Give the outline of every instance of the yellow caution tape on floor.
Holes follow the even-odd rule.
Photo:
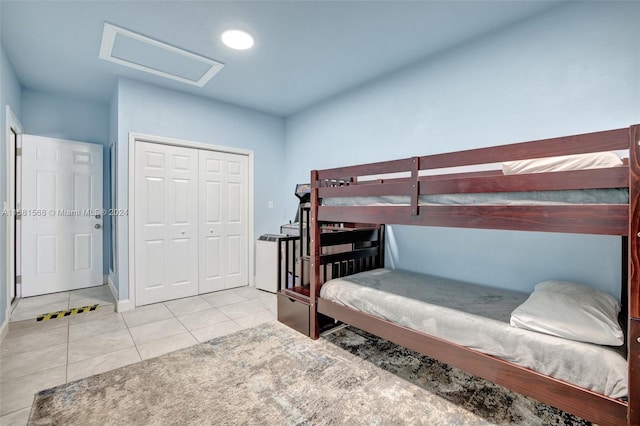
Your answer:
[[[87,306],[68,309],[51,313],[42,314],[37,317],[37,321],[46,321],[52,319],[62,318],[63,317],[76,315],[82,313],[94,311],[98,309],[100,305],[96,304],[97,305],[91,305]]]

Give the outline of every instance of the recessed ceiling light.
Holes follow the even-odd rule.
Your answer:
[[[224,44],[229,47],[233,49],[240,50],[246,50],[252,47],[254,43],[253,37],[246,32],[239,30],[228,30],[223,33],[221,37]]]

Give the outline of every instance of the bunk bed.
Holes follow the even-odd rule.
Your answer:
[[[308,254],[310,286],[283,288],[279,294],[279,313],[281,301],[305,307],[300,313],[308,316],[308,336],[317,339],[328,318],[351,325],[601,425],[640,425],[640,264],[639,229],[640,206],[640,124],[626,128],[527,142],[367,164],[312,171]],[[536,368],[486,348],[478,348],[475,342],[435,332],[457,321],[447,306],[436,303],[429,308],[418,304],[413,309],[426,317],[421,320],[404,322],[382,311],[389,305],[378,306],[382,293],[390,293],[406,306],[420,302],[421,296],[413,290],[393,292],[402,286],[398,281],[411,281],[419,278],[404,275],[388,280],[396,272],[384,270],[384,224],[413,225],[611,235],[620,237],[622,254],[621,310],[619,319],[624,331],[622,348],[612,349],[600,344],[571,342],[573,354],[584,353],[583,365],[600,365],[602,358],[611,356],[617,364],[605,377],[620,376],[605,386],[592,385]],[[630,157],[621,164],[536,170],[532,174],[526,171],[531,162],[624,150]],[[488,319],[496,328],[486,327],[474,332],[487,341],[490,334],[504,332],[514,334],[504,316],[528,297],[508,292],[498,297],[506,301],[497,317]],[[535,345],[554,345],[563,338],[517,329],[516,335],[534,335],[544,342]],[[435,285],[435,297],[455,284],[428,277]],[[349,251],[328,254],[327,247],[347,243],[353,248]],[[418,323],[429,323],[443,308],[446,312],[436,327],[420,327]],[[477,312],[454,306],[474,322]],[[476,294],[470,286],[464,291],[450,290],[454,293]],[[504,174],[523,165],[524,173]],[[355,297],[341,299],[349,290],[356,290]],[[530,199],[529,194],[542,194],[543,199]],[[463,328],[469,325],[460,319]],[[441,299],[456,299],[450,295]]]

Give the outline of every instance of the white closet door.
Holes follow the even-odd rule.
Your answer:
[[[198,291],[198,151],[193,149],[141,142],[136,142],[135,164],[135,270],[136,306],[195,295]]]
[[[225,241],[226,258],[225,281],[225,288],[230,288],[247,285],[248,279],[248,157],[243,155],[225,154],[226,172],[226,189]]]
[[[199,177],[200,188],[199,201],[200,232],[199,245],[200,249],[199,286],[200,294],[225,289],[224,266],[225,251],[224,246],[224,229],[223,206],[225,197],[224,153],[212,151],[199,151]]]
[[[201,150],[199,154],[200,158],[200,249],[199,292],[204,293],[248,285],[248,157],[240,155]]]
[[[22,135],[22,185],[21,250],[22,293],[23,297],[101,285],[103,280],[102,263],[102,146],[98,145],[30,135]]]

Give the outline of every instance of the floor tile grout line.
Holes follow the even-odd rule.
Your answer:
[[[92,356],[74,361],[70,364],[74,364],[78,362],[85,361],[89,359],[96,358],[103,355],[108,355],[122,350],[131,348],[131,347],[136,345],[135,341],[134,341],[130,331],[127,328],[127,332],[131,338],[132,344],[131,346],[127,346],[126,348],[122,348],[113,350],[111,350],[108,352],[103,352],[98,355]],[[114,333],[112,334],[119,333],[125,331],[125,329],[120,329],[122,330],[116,330],[112,332],[100,334],[101,335],[90,336],[86,338],[93,337],[98,337],[106,335],[104,334]],[[75,344],[78,341],[74,341]]]
[[[231,320],[239,327],[240,327],[241,330],[245,329],[246,327],[243,326],[239,323],[233,319]],[[241,318],[236,318],[239,319]]]
[[[2,418],[18,412],[24,410],[26,410],[28,408],[30,409],[31,407],[23,407],[25,408],[18,409],[4,414],[0,415],[0,419],[2,419]]]
[[[38,374],[42,375],[52,371],[61,367],[62,366],[56,366],[58,367],[53,367],[42,371],[36,372],[19,378],[15,381],[23,380],[27,377],[32,376]],[[66,378],[66,372],[65,374],[65,382],[61,384],[53,386],[49,386],[43,389],[38,388],[34,393],[34,395],[39,392],[46,389],[53,387],[62,385],[67,383]],[[24,406],[13,411],[0,415],[0,418],[12,413],[23,410],[27,408],[29,408],[29,406]]]
[[[138,346],[135,341],[129,327],[127,325],[127,332],[128,332],[131,339],[140,359],[141,360],[137,362],[142,362],[143,360],[142,356],[138,347]],[[126,321],[125,324],[126,326]]]
[[[199,339],[194,335],[192,331],[194,330],[188,330],[188,332],[197,343],[195,344],[199,344],[201,343]]]
[[[191,332],[185,328],[185,331],[183,331],[179,333],[173,334],[166,336],[162,337],[162,338],[139,344],[141,345],[136,344],[134,340],[134,344],[135,346],[139,353],[139,348],[139,346],[145,345],[157,342],[162,340],[165,339],[177,336],[181,334],[185,334],[185,332],[191,334]],[[142,356],[139,354],[142,359]]]
[[[203,329],[209,327],[221,324],[229,321],[236,322],[231,318],[229,317],[225,314],[221,312],[219,313],[224,316],[227,320],[217,322],[199,327],[191,329],[188,328],[185,324],[181,322],[179,318],[177,318],[188,332],[190,332]]]
[[[132,335],[130,329],[127,324],[127,329],[130,335],[138,353],[142,361],[142,356],[138,347],[138,345]],[[173,318],[177,320],[180,325],[185,328],[186,331],[190,333],[190,332],[175,315],[171,310],[169,307],[165,306],[169,312],[173,315]],[[160,340],[170,337],[173,337],[183,333],[183,332],[175,334],[168,336],[162,337],[162,338],[140,344],[141,345],[159,341]],[[163,321],[172,318],[168,318],[163,320],[159,320],[159,321]],[[148,324],[155,322],[159,322],[157,321],[154,321],[147,323]],[[164,302],[160,303],[164,304]],[[126,320],[125,323],[126,325]],[[141,324],[144,325],[146,324]]]
[[[18,380],[31,375],[36,374],[53,369],[65,366],[67,361],[65,359],[65,364],[61,364],[49,367],[42,370],[37,370],[31,371],[25,374],[19,375],[21,376],[10,377],[1,381],[0,382],[0,388],[3,383],[7,383]],[[20,353],[11,355],[11,356],[16,357],[23,355],[29,352]],[[63,344],[53,345],[51,346],[58,346]],[[34,351],[28,351],[31,352],[36,352]]]

